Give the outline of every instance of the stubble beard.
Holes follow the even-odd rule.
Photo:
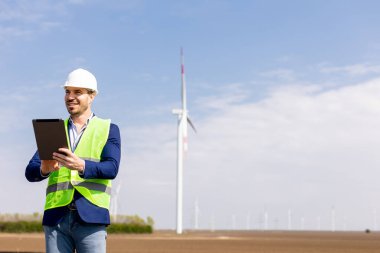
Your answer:
[[[72,106],[67,106],[67,110],[71,117],[78,117],[85,113],[88,109],[88,106],[80,106],[80,104],[77,106],[79,106],[78,108],[72,107],[72,109],[69,108]]]

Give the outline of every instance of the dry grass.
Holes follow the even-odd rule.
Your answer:
[[[114,253],[206,253],[320,253],[380,253],[380,233],[348,232],[283,232],[279,231],[235,232],[228,231],[210,232],[187,232],[179,236],[170,231],[160,231],[150,235],[109,235],[107,241],[107,253]],[[0,234],[0,252],[44,252],[44,239],[42,234]]]

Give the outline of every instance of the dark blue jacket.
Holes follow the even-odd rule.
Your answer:
[[[120,131],[117,125],[111,123],[108,139],[103,149],[100,162],[97,162],[85,160],[85,170],[82,177],[86,179],[96,178],[99,179],[113,179],[117,176],[120,161],[121,151]],[[88,223],[110,225],[110,215],[108,209],[102,208],[94,205],[82,196],[79,192],[75,191],[74,199],[79,215],[83,222]],[[38,182],[48,178],[41,175],[40,168],[41,162],[37,151],[32,158],[26,168],[25,175],[28,181],[33,182]],[[49,209],[44,212],[43,221],[43,225],[50,226],[56,226],[58,223],[69,210],[67,207],[60,207],[58,208]]]

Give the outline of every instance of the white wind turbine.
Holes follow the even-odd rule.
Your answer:
[[[118,216],[117,218],[118,212],[118,198],[121,187],[121,184],[123,183],[120,182],[117,187],[115,192],[114,193],[113,198],[111,203],[112,207],[112,212],[111,212],[113,215],[115,224],[117,222]]]
[[[195,201],[194,206],[194,230],[198,230],[199,228],[199,220],[200,210],[198,201],[198,197]]]
[[[187,124],[189,124],[193,129],[196,133],[196,129],[189,118],[187,109],[186,90],[185,72],[184,70],[183,51],[181,47],[181,79],[182,89],[181,93],[182,97],[182,109],[173,109],[172,113],[178,115],[178,128],[177,151],[177,217],[176,230],[177,234],[182,234],[183,207],[183,163],[184,153],[188,150],[187,139]]]

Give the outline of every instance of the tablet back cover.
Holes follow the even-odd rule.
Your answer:
[[[53,152],[58,152],[58,148],[68,148],[67,139],[65,131],[64,121],[61,119],[36,119],[32,120],[39,156],[41,160],[52,160]]]

